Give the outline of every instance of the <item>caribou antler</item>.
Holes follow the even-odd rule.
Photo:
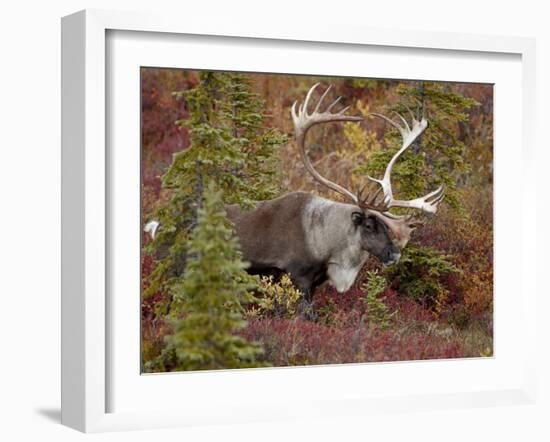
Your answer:
[[[407,108],[411,116],[412,122],[412,129],[402,115],[395,113],[399,117],[403,124],[396,123],[395,121],[381,114],[375,113],[371,114],[383,119],[396,128],[400,132],[402,139],[402,146],[387,165],[383,179],[379,180],[368,176],[370,180],[380,184],[384,194],[384,203],[387,204],[388,209],[395,207],[420,209],[428,213],[435,213],[444,196],[443,186],[442,186],[422,197],[411,200],[398,200],[394,199],[390,180],[392,168],[397,160],[427,128],[428,122],[424,116],[420,121],[416,119],[411,110]]]
[[[383,179],[379,180],[368,176],[371,181],[377,183],[381,186],[377,192],[364,195],[365,186],[355,194],[347,189],[321,176],[315,169],[306,153],[305,140],[307,132],[314,125],[323,123],[343,121],[362,121],[362,117],[344,115],[349,106],[337,112],[331,112],[332,108],[338,103],[341,97],[333,101],[324,111],[319,110],[331,87],[327,88],[318,101],[312,113],[308,113],[308,106],[311,98],[319,83],[315,83],[309,90],[303,103],[296,110],[298,102],[294,102],[291,109],[297,143],[299,147],[302,160],[306,169],[317,181],[344,196],[351,202],[364,209],[369,209],[381,213],[385,218],[404,223],[411,227],[419,224],[422,220],[414,215],[396,215],[389,212],[392,207],[419,209],[430,214],[435,213],[444,196],[443,188],[442,186],[422,197],[411,200],[398,200],[394,198],[391,183],[391,170],[398,159],[427,128],[428,123],[424,115],[420,121],[414,115],[411,110],[407,108],[411,116],[412,124],[411,126],[401,114],[396,113],[402,124],[398,123],[382,114],[374,113],[372,115],[382,118],[398,130],[402,138],[402,146],[387,165]],[[379,198],[380,192],[383,192],[383,197]]]
[[[364,120],[362,117],[345,115],[345,113],[349,108],[349,106],[337,112],[331,112],[332,108],[338,103],[341,98],[340,96],[330,104],[324,111],[320,111],[321,106],[332,86],[329,86],[322,95],[316,105],[312,113],[308,113],[308,106],[313,93],[320,84],[316,83],[309,90],[304,101],[297,110],[297,100],[293,104],[291,110],[295,131],[296,140],[300,150],[301,158],[307,171],[312,175],[315,180],[346,197],[349,201],[365,209],[369,209],[381,212],[387,211],[389,207],[385,200],[379,202],[375,202],[379,192],[371,196],[363,197],[364,188],[354,194],[347,189],[335,183],[320,175],[315,169],[306,153],[305,138],[308,130],[313,126],[317,124],[332,122],[349,121],[355,122]]]

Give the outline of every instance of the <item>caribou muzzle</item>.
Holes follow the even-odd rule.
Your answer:
[[[390,246],[385,251],[383,259],[381,259],[382,264],[386,267],[386,266],[390,266],[398,263],[400,259],[401,255],[401,253],[398,247],[394,245]]]

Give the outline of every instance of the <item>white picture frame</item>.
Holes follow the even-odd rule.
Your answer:
[[[94,10],[86,10],[63,18],[62,23],[62,417],[62,424],[87,432],[193,425],[226,422],[242,422],[242,418],[223,411],[228,398],[221,398],[217,406],[188,408],[169,406],[164,408],[112,411],[108,396],[113,388],[111,373],[113,357],[108,330],[114,320],[107,291],[109,285],[108,252],[112,231],[107,228],[112,203],[108,183],[110,166],[106,122],[109,117],[107,69],[109,52],[107,33],[127,32],[153,33],[157,36],[211,36],[220,39],[245,39],[251,42],[285,42],[286,47],[305,42],[314,45],[338,45],[336,50],[363,47],[374,47],[381,50],[400,47],[403,52],[423,49],[435,56],[446,53],[469,53],[481,60],[491,54],[511,55],[519,60],[521,72],[521,120],[512,128],[521,145],[516,153],[521,157],[523,177],[533,176],[534,168],[535,43],[533,39],[408,31],[394,31],[330,26],[284,25],[269,26],[251,23],[246,26],[200,19],[184,24],[176,17]],[[192,383],[206,386],[216,376],[218,387],[226,381],[235,385],[252,380],[265,383],[270,377],[279,382],[301,382],[304,387],[304,400],[267,405],[255,400],[253,391],[236,405],[247,421],[255,421],[318,416],[359,415],[382,410],[388,411],[532,403],[536,392],[534,357],[534,339],[524,339],[523,352],[517,355],[516,376],[497,387],[468,386],[467,379],[460,393],[440,386],[435,390],[369,395],[359,392],[353,396],[328,389],[326,397],[309,395],[307,382],[313,368],[255,370],[193,374]],[[529,267],[527,257],[535,255],[535,230],[527,228],[527,221],[536,218],[536,194],[525,187],[517,190],[523,206],[520,240],[517,244],[522,263],[517,318],[525,337],[534,336],[536,303],[535,269]],[[423,371],[439,362],[422,362],[402,369],[393,365],[378,366],[377,370],[410,370]],[[348,368],[347,376],[359,378],[367,369],[372,373],[373,365],[358,364]],[[177,382],[177,375],[165,376],[160,394],[167,396],[172,382]],[[324,367],[326,379],[342,367]],[[474,373],[479,368],[456,365],[455,369]],[[186,400],[193,402],[193,393]]]

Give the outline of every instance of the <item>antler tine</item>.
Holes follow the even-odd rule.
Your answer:
[[[371,113],[371,115],[376,116],[384,120],[394,127],[399,130],[400,133],[403,133],[403,127],[401,126],[393,120],[382,114],[376,113]]]
[[[367,181],[362,187],[358,189],[357,194],[358,199],[361,200],[363,195],[363,193],[368,184],[368,182]]]
[[[410,131],[410,127],[408,123],[404,117],[400,114],[398,112],[394,111],[393,113],[398,116],[403,123],[406,128],[406,129]],[[414,121],[414,116],[413,118],[413,123]]]
[[[333,85],[329,85],[328,87],[322,95],[319,100],[314,110],[314,114],[318,112],[321,105],[327,95],[331,89]],[[318,84],[314,86],[316,87],[319,83],[316,83]]]
[[[348,109],[349,111],[350,106],[347,106],[345,107],[341,110],[336,113],[336,115],[343,115]]]
[[[333,107],[340,101],[342,97],[340,96],[338,96],[327,108],[325,111],[326,112],[330,112]]]
[[[368,181],[359,191],[358,189],[357,196],[358,204],[361,208],[373,210],[379,212],[384,212],[388,210],[388,207],[384,199],[378,203],[376,203],[376,199],[382,190],[380,187],[374,194],[370,195],[368,194],[363,198],[364,191],[368,184]]]
[[[363,203],[366,208],[372,210],[384,213],[388,211],[389,207],[386,200],[384,199],[377,203],[376,200],[381,190],[379,187],[379,190],[375,192],[375,193],[370,199],[366,198]]]
[[[404,105],[405,108],[409,113],[413,122],[418,121],[415,115],[411,109],[410,108],[410,107],[405,104]]]
[[[432,206],[435,206],[434,214],[437,209],[437,205],[444,199],[445,195],[443,186],[440,186],[434,191],[423,197],[423,200],[428,204]]]
[[[307,94],[303,104],[303,111],[307,117],[307,114],[308,116],[307,110],[310,98],[315,90],[319,85],[321,83],[316,83],[310,88]]]

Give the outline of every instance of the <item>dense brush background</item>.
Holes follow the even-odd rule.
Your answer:
[[[252,307],[246,314],[247,325],[239,334],[263,347],[262,363],[276,366],[490,356],[493,350],[493,208],[492,204],[493,118],[493,87],[481,84],[445,83],[439,85],[443,94],[462,97],[468,102],[462,121],[451,122],[448,137],[456,139],[463,164],[451,164],[450,174],[456,185],[451,198],[442,203],[436,216],[414,233],[400,266],[394,269],[382,269],[374,259],[369,261],[351,289],[340,295],[327,284],[317,289],[313,299],[315,320],[305,320],[296,312],[296,293],[289,282],[263,281],[264,295],[270,300],[268,305]],[[265,102],[266,125],[287,134],[290,141],[279,149],[278,177],[281,194],[302,189],[338,201],[339,196],[317,184],[305,171],[293,140],[290,107],[295,100],[301,100],[311,85],[318,81],[334,85],[335,93],[345,98],[345,104],[351,106],[349,113],[367,116],[370,111],[385,113],[401,101],[403,88],[424,87],[418,82],[256,74],[246,74],[250,79],[254,90]],[[158,208],[168,197],[161,187],[161,178],[171,164],[173,154],[190,146],[189,128],[175,122],[189,117],[185,99],[176,99],[174,93],[192,89],[200,79],[196,71],[146,68],[142,73],[142,222],[150,220]],[[360,168],[368,162],[370,156],[385,151],[390,127],[381,120],[369,118],[359,126],[339,124],[320,126],[311,131],[308,142],[312,161],[321,174],[342,185],[354,188],[363,178]],[[171,333],[171,328],[163,313],[167,295],[160,291],[142,298],[142,355],[144,363],[158,357],[165,345],[165,337]],[[143,289],[157,262],[146,247],[149,241],[144,234],[142,260]]]

